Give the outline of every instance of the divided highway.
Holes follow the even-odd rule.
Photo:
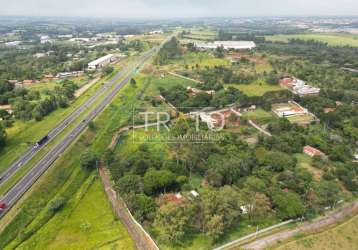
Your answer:
[[[158,46],[145,53],[136,64],[136,65],[120,72],[109,81],[102,86],[95,94],[64,120],[54,129],[48,134],[49,138],[49,141],[62,131],[86,109],[103,93],[118,81],[123,76],[127,74],[125,78],[118,83],[113,88],[93,110],[57,144],[48,152],[21,178],[0,200],[7,205],[6,209],[0,211],[0,219],[7,212],[36,181],[51,165],[59,156],[76,138],[87,126],[89,122],[95,118],[113,99],[119,91],[131,78],[135,73],[136,69],[141,68],[147,60],[159,50],[160,46]],[[35,155],[43,145],[41,147],[29,149],[22,157],[10,166],[8,170],[4,172],[2,182],[3,182],[11,176]]]
[[[100,88],[88,99],[79,107],[74,111],[59,124],[47,134],[48,139],[45,143],[38,147],[35,147],[35,144],[30,148],[18,159],[9,166],[0,176],[0,185],[4,183],[22,167],[36,155],[38,151],[53,139],[66,128],[86,110],[90,106],[96,101],[99,96],[100,96],[128,71],[122,70],[115,75],[111,80],[107,82]]]

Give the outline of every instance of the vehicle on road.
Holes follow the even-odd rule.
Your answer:
[[[36,143],[34,147],[37,148],[41,146],[46,142],[49,140],[49,136],[47,135],[45,136],[38,141]]]
[[[7,207],[6,203],[2,202],[0,202],[0,211],[1,211],[7,208]]]

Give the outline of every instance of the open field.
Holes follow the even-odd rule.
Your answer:
[[[171,61],[170,64],[163,66],[162,68],[170,71],[180,69],[184,70],[186,66],[190,68],[192,67],[196,67],[196,65],[198,65],[202,68],[207,67],[211,67],[223,65],[228,66],[230,65],[230,61],[226,59],[221,58],[217,58],[210,54],[211,53],[203,52],[192,52],[190,53],[186,53],[182,58],[174,60]]]
[[[229,87],[233,87],[237,88],[244,93],[249,96],[261,96],[268,92],[273,91],[279,91],[283,89],[278,85],[270,85],[266,83],[262,82],[254,82],[256,83],[246,84],[228,84],[224,86]]]
[[[313,167],[311,163],[312,162],[312,158],[309,156],[305,154],[301,153],[302,154],[295,154],[294,156],[297,160],[297,166],[303,168],[307,170],[312,174],[315,179],[315,180],[319,181],[324,173],[323,170]]]
[[[355,215],[354,217],[347,221],[339,225],[327,230],[320,233],[306,236],[307,235],[297,235],[296,240],[282,245],[273,249],[282,250],[300,250],[305,249],[310,250],[319,249],[342,250],[350,250],[357,249],[358,243],[358,215]]]
[[[358,35],[355,35],[340,33],[324,34],[318,33],[316,34],[307,34],[287,35],[283,35],[265,36],[266,40],[274,42],[288,42],[290,38],[291,39],[292,39],[315,40],[321,42],[327,43],[328,45],[335,46],[349,46],[358,47]]]
[[[271,112],[264,111],[263,109],[258,109],[254,111],[251,111],[243,113],[243,117],[245,117],[250,120],[252,120],[261,124],[267,123],[268,122],[274,118]]]
[[[217,36],[217,31],[212,29],[204,29],[194,28],[189,30],[190,34],[186,34],[182,37],[185,39],[192,40],[211,41],[215,40]]]
[[[309,124],[314,121],[315,121],[316,117],[312,114],[308,113],[308,114],[301,115],[291,116],[287,118],[291,123],[304,124]]]
[[[59,249],[86,249],[97,248],[134,249],[134,244],[127,232],[121,223],[115,216],[105,194],[100,180],[96,177],[92,181],[91,176],[80,190],[69,202],[73,204],[72,209],[65,209],[56,214],[53,218],[32,237],[20,246],[19,249],[27,249],[34,245],[38,249],[42,248]]]

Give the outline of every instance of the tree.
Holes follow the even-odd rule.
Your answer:
[[[318,183],[317,188],[317,194],[319,198],[319,201],[322,206],[329,206],[334,207],[337,203],[339,199],[340,188],[335,181],[327,181],[323,180]]]
[[[275,193],[274,194],[272,198],[273,202],[273,203],[278,215],[281,219],[286,219],[297,218],[298,216],[302,216],[305,212],[305,208],[300,198],[297,194],[292,192],[287,192],[279,191]]]
[[[104,66],[106,67],[102,67],[104,68],[102,69],[105,74],[107,75],[111,74],[114,70],[115,69],[111,66]]]
[[[216,57],[220,58],[224,58],[225,56],[225,50],[223,46],[221,46],[223,45],[219,46],[215,49],[215,53],[214,53]]]
[[[142,178],[140,177],[141,176],[128,174],[121,178],[116,181],[116,190],[121,193],[124,194],[131,192],[138,193],[140,193],[143,189]]]
[[[206,228],[207,234],[214,242],[220,238],[220,237],[224,232],[225,228],[223,220],[223,216],[217,215],[212,216],[207,223]]]
[[[136,80],[133,78],[131,78],[130,83],[132,87],[136,87]]]
[[[178,205],[174,203],[168,203],[159,208],[154,224],[161,233],[161,235],[165,241],[172,242],[176,243],[180,241],[188,230],[188,224],[190,219],[190,212],[188,206],[184,205]]]
[[[0,124],[0,151],[5,145],[7,136],[6,133],[5,129],[2,124],[1,122]]]
[[[125,200],[128,207],[133,214],[135,218],[141,222],[144,222],[144,220],[154,220],[155,214],[157,208],[157,204],[155,202],[153,198],[144,194],[135,194],[132,192],[129,193],[124,195]]]
[[[215,216],[222,217],[223,225],[225,230],[229,228],[236,222],[237,222],[241,213],[240,207],[241,201],[239,193],[230,186],[226,186],[217,190],[211,189],[206,192],[202,196],[203,225],[202,226],[205,232],[213,229],[208,228],[214,224],[214,222],[210,220]],[[218,223],[218,217],[215,222]]]
[[[97,167],[97,164],[98,160],[95,154],[89,150],[86,150],[85,152],[81,154],[80,160],[80,164],[82,168],[89,170],[93,169]]]
[[[165,170],[160,170],[150,169],[145,173],[144,178],[144,189],[145,193],[149,194],[153,194],[159,192],[166,192],[166,190],[172,188],[176,186],[176,177],[171,171]]]

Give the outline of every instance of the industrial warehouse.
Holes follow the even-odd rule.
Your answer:
[[[229,49],[236,50],[250,50],[256,48],[256,46],[255,42],[251,41],[214,41],[216,42],[208,43],[196,43],[195,46],[200,49],[206,50],[207,49],[215,49],[218,47],[222,47],[226,50],[231,50]]]
[[[116,60],[113,54],[109,54],[109,55],[104,56],[93,61],[89,63],[88,64],[88,70],[95,70],[103,67]]]

